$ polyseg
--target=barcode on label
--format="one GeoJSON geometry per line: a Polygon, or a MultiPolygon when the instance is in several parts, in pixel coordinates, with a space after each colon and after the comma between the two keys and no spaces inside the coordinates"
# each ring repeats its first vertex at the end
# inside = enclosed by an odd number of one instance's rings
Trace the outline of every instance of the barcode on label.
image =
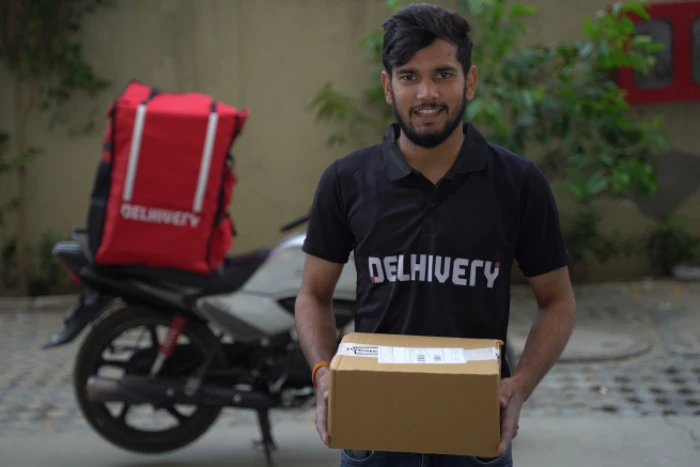
{"type": "Polygon", "coordinates": [[[419,348],[393,347],[379,346],[378,361],[383,364],[463,364],[467,362],[465,355],[464,350],[460,348],[419,348]]]}

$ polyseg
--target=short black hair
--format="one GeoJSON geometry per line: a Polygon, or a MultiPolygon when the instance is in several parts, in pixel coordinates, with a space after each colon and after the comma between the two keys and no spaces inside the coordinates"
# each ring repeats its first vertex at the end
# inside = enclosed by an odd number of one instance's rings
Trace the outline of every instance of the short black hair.
{"type": "Polygon", "coordinates": [[[459,14],[436,5],[423,3],[412,4],[397,11],[387,20],[382,25],[384,32],[382,59],[385,70],[391,75],[394,67],[400,66],[408,62],[415,53],[432,44],[438,37],[456,46],[458,50],[458,59],[463,67],[465,76],[471,66],[471,56],[473,44],[469,36],[471,29],[466,19],[459,14]]]}

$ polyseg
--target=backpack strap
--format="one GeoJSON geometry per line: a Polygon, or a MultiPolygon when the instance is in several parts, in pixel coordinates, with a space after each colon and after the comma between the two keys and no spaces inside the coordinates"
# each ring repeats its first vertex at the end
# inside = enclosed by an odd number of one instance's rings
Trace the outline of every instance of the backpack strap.
{"type": "Polygon", "coordinates": [[[213,150],[216,139],[216,135],[218,124],[217,101],[212,99],[207,127],[201,160],[199,176],[193,206],[193,212],[198,213],[202,211],[205,194],[208,181],[213,154],[213,150]]]}
{"type": "Polygon", "coordinates": [[[159,90],[153,87],[150,93],[139,105],[137,109],[134,127],[132,133],[132,137],[126,177],[122,198],[124,202],[131,202],[133,196],[133,192],[141,145],[147,110],[147,107],[154,97],[159,94],[159,90]]]}

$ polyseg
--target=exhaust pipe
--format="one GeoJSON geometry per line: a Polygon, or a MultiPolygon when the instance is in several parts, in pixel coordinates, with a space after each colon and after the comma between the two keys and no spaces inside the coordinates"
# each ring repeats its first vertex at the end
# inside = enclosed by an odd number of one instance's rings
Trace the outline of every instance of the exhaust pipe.
{"type": "Polygon", "coordinates": [[[90,402],[121,402],[134,405],[147,403],[159,406],[167,406],[176,404],[217,407],[234,407],[252,409],[266,409],[271,408],[273,404],[271,398],[262,393],[249,392],[226,388],[221,386],[203,384],[191,394],[185,390],[185,385],[180,382],[170,382],[160,379],[153,379],[147,376],[126,376],[120,380],[94,376],[89,378],[86,387],[87,397],[90,402]]]}

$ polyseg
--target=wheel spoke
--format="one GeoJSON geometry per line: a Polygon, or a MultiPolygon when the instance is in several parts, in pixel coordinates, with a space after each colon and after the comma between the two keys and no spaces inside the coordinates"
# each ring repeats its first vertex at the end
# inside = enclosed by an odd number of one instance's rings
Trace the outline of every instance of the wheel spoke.
{"type": "Polygon", "coordinates": [[[120,422],[126,425],[126,417],[128,412],[132,405],[124,403],[120,412],[116,419],[120,422]]]}
{"type": "Polygon", "coordinates": [[[157,333],[155,325],[151,325],[146,328],[148,329],[153,347],[157,347],[159,346],[159,342],[157,333]]]}
{"type": "Polygon", "coordinates": [[[174,417],[181,423],[187,420],[189,417],[186,416],[182,414],[173,406],[170,406],[165,408],[167,411],[169,413],[174,417]]]}
{"type": "Polygon", "coordinates": [[[102,357],[98,361],[98,368],[104,366],[119,368],[125,371],[127,366],[128,361],[109,359],[102,357]]]}
{"type": "Polygon", "coordinates": [[[110,353],[117,354],[124,353],[128,353],[126,352],[132,353],[137,351],[142,350],[141,348],[136,345],[121,345],[117,346],[115,345],[110,348],[110,353]]]}

